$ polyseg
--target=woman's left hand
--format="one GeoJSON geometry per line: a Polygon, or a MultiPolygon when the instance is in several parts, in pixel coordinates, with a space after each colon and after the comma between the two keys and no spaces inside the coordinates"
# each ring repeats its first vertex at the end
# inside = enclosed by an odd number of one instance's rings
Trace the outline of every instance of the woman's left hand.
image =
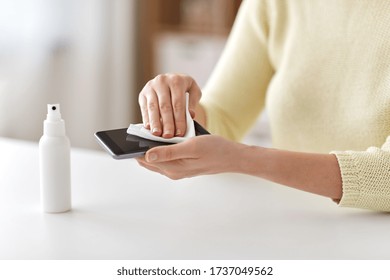
{"type": "Polygon", "coordinates": [[[191,177],[199,175],[212,174],[227,172],[240,172],[239,156],[240,152],[245,146],[245,145],[227,140],[218,136],[208,135],[204,135],[191,138],[179,144],[155,147],[149,150],[144,157],[137,159],[138,163],[142,166],[148,169],[162,174],[172,179],[179,179],[191,177]]]}

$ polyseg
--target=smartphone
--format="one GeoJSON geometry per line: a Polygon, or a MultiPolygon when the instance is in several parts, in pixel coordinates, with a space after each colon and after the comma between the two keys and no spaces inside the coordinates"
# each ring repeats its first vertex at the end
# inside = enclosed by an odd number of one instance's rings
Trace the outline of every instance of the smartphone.
{"type": "MultiPolygon", "coordinates": [[[[142,156],[150,149],[157,146],[168,145],[172,145],[172,143],[159,142],[146,139],[133,135],[127,134],[127,128],[117,129],[104,131],[100,131],[95,133],[95,137],[100,145],[115,159],[119,159],[134,158],[142,156]]],[[[194,120],[194,124],[196,136],[201,135],[205,135],[210,134],[207,130],[203,128],[200,124],[195,121],[194,120]]]]}

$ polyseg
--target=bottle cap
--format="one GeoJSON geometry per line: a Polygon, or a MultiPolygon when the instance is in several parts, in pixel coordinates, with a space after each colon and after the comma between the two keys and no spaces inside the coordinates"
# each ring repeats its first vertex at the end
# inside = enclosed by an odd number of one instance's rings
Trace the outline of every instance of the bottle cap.
{"type": "Polygon", "coordinates": [[[50,136],[64,136],[65,134],[65,123],[61,116],[59,104],[48,104],[47,106],[48,110],[47,117],[45,121],[44,122],[44,134],[50,136]]]}
{"type": "Polygon", "coordinates": [[[52,121],[56,121],[61,120],[60,105],[58,104],[48,104],[47,107],[48,111],[47,116],[47,120],[52,121]]]}

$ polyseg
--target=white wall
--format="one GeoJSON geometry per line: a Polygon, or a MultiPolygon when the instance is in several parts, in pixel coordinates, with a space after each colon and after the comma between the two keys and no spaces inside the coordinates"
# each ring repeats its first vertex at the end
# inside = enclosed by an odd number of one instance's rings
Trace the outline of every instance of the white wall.
{"type": "Polygon", "coordinates": [[[13,137],[31,140],[38,140],[42,132],[42,122],[46,115],[46,103],[60,103],[62,114],[66,122],[67,131],[73,146],[98,148],[92,135],[96,130],[127,126],[134,117],[134,93],[134,65],[135,12],[135,0],[118,0],[114,1],[98,0],[0,0],[0,136],[13,137]]]}

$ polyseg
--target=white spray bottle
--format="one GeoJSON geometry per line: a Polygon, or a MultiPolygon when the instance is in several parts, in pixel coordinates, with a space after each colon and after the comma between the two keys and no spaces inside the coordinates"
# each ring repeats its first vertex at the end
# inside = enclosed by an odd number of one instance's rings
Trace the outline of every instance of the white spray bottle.
{"type": "Polygon", "coordinates": [[[46,120],[44,122],[44,131],[39,143],[40,173],[40,184],[42,211],[50,213],[57,213],[69,211],[71,208],[71,181],[70,158],[70,142],[65,133],[65,122],[61,117],[59,104],[47,104],[48,112],[46,120]]]}

